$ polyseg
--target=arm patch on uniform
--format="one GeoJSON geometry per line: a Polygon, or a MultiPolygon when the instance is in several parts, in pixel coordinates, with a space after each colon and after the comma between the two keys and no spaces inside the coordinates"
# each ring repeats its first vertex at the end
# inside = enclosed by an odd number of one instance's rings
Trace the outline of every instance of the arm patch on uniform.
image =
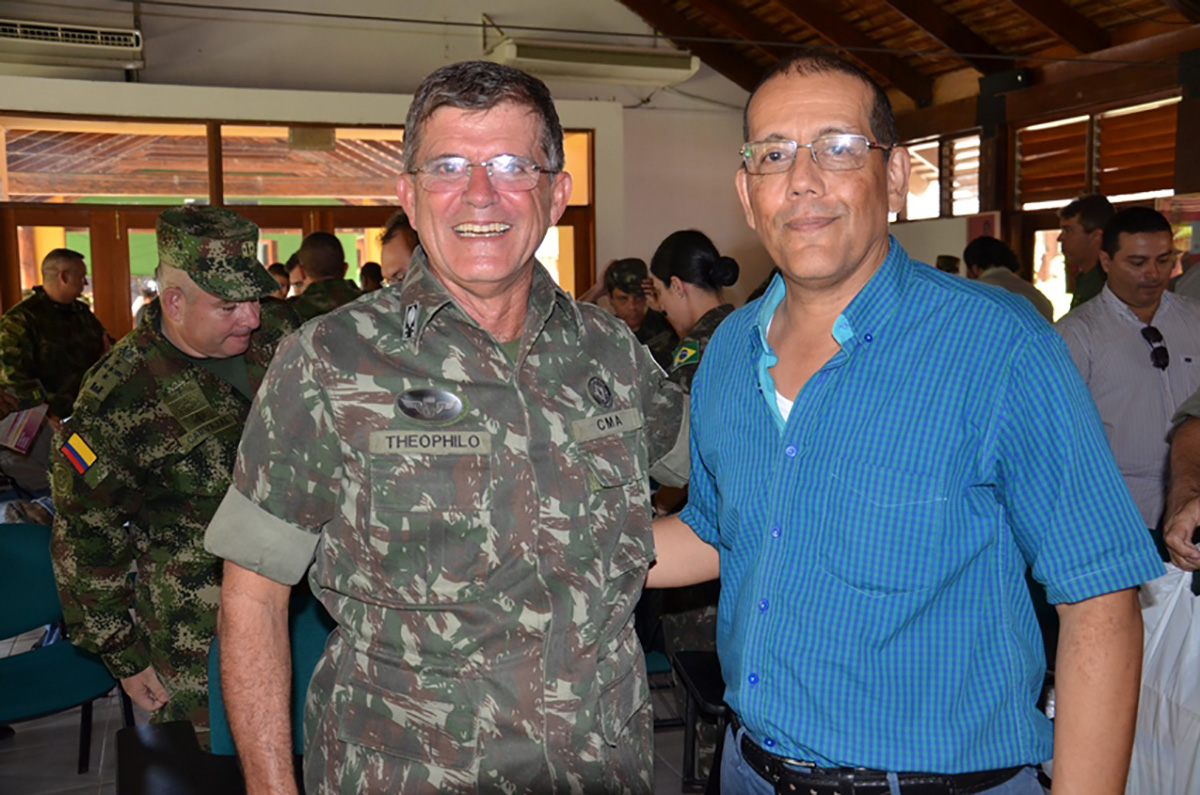
{"type": "Polygon", "coordinates": [[[60,448],[60,452],[66,457],[78,474],[82,475],[88,471],[96,461],[97,457],[90,447],[79,435],[73,433],[60,448]]]}
{"type": "Polygon", "coordinates": [[[699,347],[695,342],[689,341],[682,344],[677,348],[673,358],[672,368],[675,369],[685,365],[699,360],[699,347]]]}

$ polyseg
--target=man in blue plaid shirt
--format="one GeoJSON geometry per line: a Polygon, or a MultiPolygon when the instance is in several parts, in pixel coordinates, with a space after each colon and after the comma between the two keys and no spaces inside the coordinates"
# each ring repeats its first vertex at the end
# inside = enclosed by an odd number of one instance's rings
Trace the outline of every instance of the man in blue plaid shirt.
{"type": "Polygon", "coordinates": [[[721,777],[723,793],[1041,794],[1034,767],[1053,756],[1054,792],[1113,793],[1124,791],[1136,711],[1142,640],[1136,586],[1163,570],[1110,453],[1097,412],[1058,334],[1021,298],[914,263],[888,233],[888,213],[904,205],[910,169],[886,97],[868,75],[828,54],[801,53],[768,73],[747,104],[743,161],[735,182],[748,219],[781,271],[763,297],[731,315],[715,333],[697,374],[692,395],[692,461],[689,504],[683,513],[656,526],[658,560],[648,584],[671,587],[721,575],[718,644],[728,703],[736,715],[726,739],[721,777]],[[1025,575],[1028,566],[1061,617],[1055,725],[1037,709],[1046,661],[1025,575]]]}

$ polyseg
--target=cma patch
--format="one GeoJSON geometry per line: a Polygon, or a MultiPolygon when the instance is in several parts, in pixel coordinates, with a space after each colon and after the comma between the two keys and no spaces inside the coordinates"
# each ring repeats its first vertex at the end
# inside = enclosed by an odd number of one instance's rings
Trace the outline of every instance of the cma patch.
{"type": "Polygon", "coordinates": [[[77,434],[72,434],[60,448],[60,452],[66,457],[78,474],[83,475],[96,463],[97,456],[82,438],[77,434]]]}
{"type": "Polygon", "coordinates": [[[438,423],[449,423],[461,416],[466,409],[463,400],[455,394],[447,390],[432,388],[418,388],[409,390],[399,395],[397,399],[397,406],[401,412],[410,418],[425,422],[438,423]]]}
{"type": "Polygon", "coordinates": [[[634,407],[603,415],[572,421],[572,427],[573,435],[578,442],[586,442],[611,435],[622,434],[642,427],[643,421],[641,412],[634,407]]]}
{"type": "Polygon", "coordinates": [[[407,340],[412,339],[416,334],[419,306],[416,302],[407,306],[404,311],[402,339],[407,340]]]}
{"type": "Polygon", "coordinates": [[[609,408],[612,404],[612,393],[610,388],[603,380],[596,376],[592,376],[587,383],[587,388],[589,395],[596,404],[603,408],[609,408]]]}
{"type": "Polygon", "coordinates": [[[673,363],[673,368],[677,368],[689,363],[694,362],[699,360],[698,346],[689,344],[684,344],[679,347],[674,354],[673,363]]]}

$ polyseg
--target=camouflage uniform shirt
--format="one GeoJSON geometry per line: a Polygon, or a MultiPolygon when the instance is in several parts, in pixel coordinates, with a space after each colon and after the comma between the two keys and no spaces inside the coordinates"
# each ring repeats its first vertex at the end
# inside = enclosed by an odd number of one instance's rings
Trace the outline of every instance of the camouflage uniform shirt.
{"type": "Polygon", "coordinates": [[[641,650],[633,630],[632,613],[654,554],[646,473],[677,482],[658,465],[676,455],[683,397],[620,320],[589,304],[576,304],[536,265],[517,362],[445,293],[418,249],[405,281],[310,323],[280,349],[260,399],[251,411],[230,492],[207,532],[208,549],[277,581],[295,583],[316,553],[309,584],[339,624],[313,676],[305,714],[307,792],[383,792],[638,793],[652,790],[652,718],[641,650]]]}
{"type": "MultiPolygon", "coordinates": [[[[219,561],[202,548],[203,532],[228,487],[241,432],[251,401],[216,375],[186,359],[161,333],[161,304],[150,303],[142,324],[124,338],[87,374],[73,415],[57,439],[52,457],[52,483],[56,512],[51,549],[70,636],[75,643],[100,654],[115,677],[128,677],[153,665],[171,700],[154,715],[156,720],[190,719],[201,729],[207,726],[207,650],[214,635],[219,589],[219,561]],[[136,587],[130,582],[129,571],[137,563],[136,587]]],[[[266,311],[244,357],[250,387],[259,386],[279,338],[297,326],[294,314],[281,303],[266,311]]]]}
{"type": "Polygon", "coordinates": [[[675,350],[673,354],[669,378],[690,393],[692,381],[704,350],[719,324],[735,310],[732,304],[723,304],[703,314],[675,350]]]}
{"type": "Polygon", "coordinates": [[[107,336],[104,327],[84,302],[76,301],[66,304],[55,301],[47,295],[42,287],[35,287],[33,295],[14,306],[0,318],[0,385],[19,398],[19,408],[28,408],[47,402],[51,413],[60,418],[69,416],[85,372],[104,354],[107,336]]]}
{"type": "Polygon", "coordinates": [[[664,313],[649,309],[636,334],[638,341],[649,348],[654,358],[665,371],[671,367],[672,355],[678,342],[678,337],[668,322],[664,313]]]}
{"type": "Polygon", "coordinates": [[[361,296],[361,291],[352,281],[341,279],[330,279],[311,282],[301,295],[289,298],[288,302],[300,317],[302,321],[306,321],[346,304],[361,296]]]}

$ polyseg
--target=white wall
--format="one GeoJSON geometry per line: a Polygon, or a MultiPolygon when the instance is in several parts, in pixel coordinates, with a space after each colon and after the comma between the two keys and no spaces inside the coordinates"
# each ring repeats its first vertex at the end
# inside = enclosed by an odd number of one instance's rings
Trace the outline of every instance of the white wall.
{"type": "MultiPolygon", "coordinates": [[[[938,219],[891,224],[890,230],[912,258],[934,266],[938,255],[950,255],[961,258],[962,252],[968,241],[968,217],[963,217],[938,219]]],[[[964,269],[960,263],[960,272],[964,269]]]]}
{"type": "Polygon", "coordinates": [[[743,273],[728,295],[740,304],[772,267],[754,232],[747,226],[734,186],[734,174],[739,162],[737,151],[742,141],[740,113],[730,110],[695,111],[671,110],[628,110],[624,111],[626,184],[624,200],[625,249],[618,256],[637,256],[649,261],[659,243],[669,234],[680,229],[696,228],[710,236],[721,253],[737,259],[743,273]]]}

